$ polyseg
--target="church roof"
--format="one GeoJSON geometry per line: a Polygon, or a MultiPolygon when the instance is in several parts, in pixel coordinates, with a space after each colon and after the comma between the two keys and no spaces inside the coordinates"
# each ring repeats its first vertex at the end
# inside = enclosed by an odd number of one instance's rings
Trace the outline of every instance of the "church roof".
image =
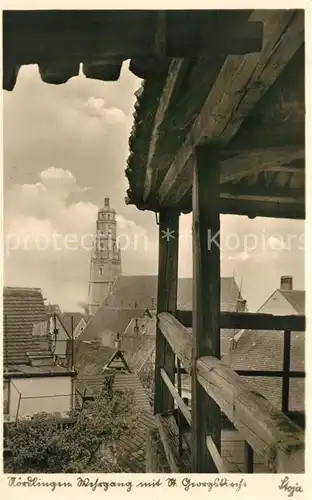
{"type": "MultiPolygon", "coordinates": [[[[130,322],[134,318],[138,318],[143,315],[146,310],[156,310],[157,288],[157,276],[153,275],[126,276],[122,275],[116,279],[111,292],[105,299],[100,307],[89,321],[86,327],[80,336],[81,340],[86,340],[101,339],[105,345],[113,345],[114,339],[114,334],[118,333],[122,335],[130,322]]],[[[237,299],[240,298],[240,293],[237,285],[233,277],[223,277],[221,280],[221,311],[232,311],[236,310],[237,299]]],[[[178,309],[192,310],[192,278],[179,278],[178,283],[178,309]]]]}
{"type": "MultiPolygon", "coordinates": [[[[103,303],[103,307],[118,308],[156,309],[157,289],[157,275],[146,275],[130,276],[120,275],[115,282],[111,292],[106,298],[103,303]]],[[[228,311],[235,310],[237,299],[241,296],[234,277],[221,277],[221,311],[228,311]]],[[[178,309],[192,310],[192,278],[179,278],[178,283],[178,309]]]]}

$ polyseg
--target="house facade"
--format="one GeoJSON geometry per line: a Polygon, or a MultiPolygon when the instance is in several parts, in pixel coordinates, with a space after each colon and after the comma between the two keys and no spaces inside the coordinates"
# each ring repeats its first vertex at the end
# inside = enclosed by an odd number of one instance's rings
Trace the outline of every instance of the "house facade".
{"type": "Polygon", "coordinates": [[[3,375],[3,390],[4,422],[10,422],[21,419],[29,419],[35,414],[43,412],[55,415],[61,418],[66,418],[73,404],[75,386],[73,377],[69,374],[65,368],[57,367],[50,367],[46,368],[40,367],[22,366],[12,368],[3,375]]]}
{"type": "Polygon", "coordinates": [[[78,339],[81,334],[86,326],[87,322],[86,319],[82,313],[78,312],[64,312],[62,316],[62,322],[68,334],[75,339],[78,339]]]}
{"type": "Polygon", "coordinates": [[[273,292],[273,293],[258,310],[258,313],[264,313],[278,315],[292,315],[305,314],[305,291],[293,289],[293,276],[282,276],[280,279],[280,287],[273,292]]]}
{"type": "Polygon", "coordinates": [[[5,287],[3,294],[4,321],[3,390],[3,413],[5,422],[11,422],[17,419],[28,418],[37,413],[44,412],[66,417],[74,405],[75,391],[75,372],[66,367],[60,365],[53,349],[53,343],[49,331],[49,320],[44,303],[41,290],[36,288],[27,288],[5,287]]]}

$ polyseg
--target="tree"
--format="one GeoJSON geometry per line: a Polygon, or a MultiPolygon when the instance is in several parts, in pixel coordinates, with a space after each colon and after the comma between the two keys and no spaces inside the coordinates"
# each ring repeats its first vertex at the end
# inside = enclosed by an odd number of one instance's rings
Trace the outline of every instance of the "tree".
{"type": "Polygon", "coordinates": [[[124,453],[119,443],[121,438],[130,438],[135,429],[140,411],[135,409],[132,393],[126,393],[112,390],[112,381],[109,377],[101,395],[85,405],[80,411],[76,410],[71,415],[72,425],[68,426],[62,430],[59,421],[55,417],[43,413],[35,415],[31,421],[22,420],[9,424],[7,434],[7,445],[12,451],[12,456],[5,461],[5,473],[90,473],[96,471],[100,471],[105,473],[122,472],[124,453]]]}

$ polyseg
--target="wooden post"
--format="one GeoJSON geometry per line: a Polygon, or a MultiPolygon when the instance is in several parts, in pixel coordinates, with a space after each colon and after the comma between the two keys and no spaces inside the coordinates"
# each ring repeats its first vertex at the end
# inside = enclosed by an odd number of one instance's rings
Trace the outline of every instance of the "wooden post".
{"type": "MultiPolygon", "coordinates": [[[[178,408],[177,414],[178,418],[179,438],[179,454],[181,457],[183,452],[182,435],[182,413],[179,407],[178,408]]],[[[180,361],[176,356],[177,370],[177,383],[179,396],[181,397],[182,393],[181,380],[181,365],[180,361]]]]}
{"type": "Polygon", "coordinates": [[[214,473],[218,471],[206,447],[206,437],[210,436],[220,453],[221,443],[221,415],[219,407],[207,394],[197,379],[196,369],[197,359],[205,355],[211,355],[220,359],[220,329],[219,325],[220,307],[220,259],[219,236],[220,225],[219,202],[219,172],[218,161],[214,150],[203,146],[196,149],[196,158],[194,170],[192,199],[193,205],[193,327],[192,380],[192,473],[199,473],[207,472],[214,473]]]}
{"type": "Polygon", "coordinates": [[[291,330],[284,330],[284,338],[283,361],[283,370],[282,393],[282,410],[285,414],[289,409],[289,399],[290,377],[290,370],[291,348],[291,330]]]}
{"type": "MultiPolygon", "coordinates": [[[[160,213],[159,222],[159,254],[158,277],[157,302],[157,315],[161,312],[169,312],[174,315],[176,314],[177,300],[178,266],[179,212],[168,210],[160,213]]],[[[175,381],[175,354],[160,329],[157,320],[156,343],[155,380],[155,401],[154,414],[161,414],[174,410],[174,400],[161,376],[161,368],[163,368],[174,385],[175,381]]]]}
{"type": "Polygon", "coordinates": [[[253,473],[254,471],[254,455],[252,447],[250,446],[248,442],[245,441],[244,444],[244,472],[247,473],[253,473]]]}

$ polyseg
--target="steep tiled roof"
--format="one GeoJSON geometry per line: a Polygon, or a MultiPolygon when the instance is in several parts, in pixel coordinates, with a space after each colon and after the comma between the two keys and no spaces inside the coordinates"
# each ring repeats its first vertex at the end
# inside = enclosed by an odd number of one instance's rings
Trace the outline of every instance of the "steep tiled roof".
{"type": "Polygon", "coordinates": [[[146,364],[152,357],[154,353],[156,344],[155,337],[156,339],[156,318],[149,318],[144,320],[144,328],[141,328],[138,334],[134,335],[134,320],[129,324],[121,338],[121,346],[124,352],[125,359],[133,372],[140,373],[146,364]]]}
{"type": "Polygon", "coordinates": [[[120,446],[124,453],[123,460],[123,472],[128,473],[146,473],[146,450],[147,434],[148,430],[156,427],[156,423],[151,411],[143,410],[139,417],[133,434],[130,439],[128,438],[121,439],[120,446]]]}
{"type": "MultiPolygon", "coordinates": [[[[117,391],[132,391],[134,396],[134,402],[136,407],[150,411],[151,407],[148,400],[148,397],[143,387],[137,374],[133,373],[113,373],[114,378],[113,389],[117,391]]],[[[82,393],[84,389],[87,389],[87,394],[95,396],[100,393],[104,383],[105,378],[111,376],[111,374],[105,374],[94,376],[82,375],[78,373],[77,386],[82,393]]]]}
{"type": "Polygon", "coordinates": [[[49,304],[45,306],[46,312],[48,314],[61,314],[61,310],[58,304],[49,304]]]}
{"type": "Polygon", "coordinates": [[[5,287],[3,294],[4,332],[4,338],[3,343],[4,347],[3,358],[6,364],[28,364],[27,352],[31,352],[42,351],[42,346],[38,337],[33,337],[33,325],[47,320],[46,312],[41,290],[34,288],[27,288],[5,287]]]}
{"type": "Polygon", "coordinates": [[[99,342],[86,342],[79,340],[75,340],[75,358],[74,362],[75,366],[79,373],[81,377],[86,374],[89,376],[95,376],[100,375],[104,367],[110,359],[116,349],[112,348],[114,347],[104,346],[99,342]]]}
{"type": "MultiPolygon", "coordinates": [[[[263,331],[247,330],[238,342],[234,350],[224,356],[223,361],[231,365],[234,370],[282,370],[283,366],[283,332],[273,331],[263,331]]],[[[274,404],[280,408],[281,406],[281,390],[282,384],[280,379],[271,377],[246,377],[246,379],[257,391],[261,393],[274,404]]],[[[305,333],[292,332],[291,337],[291,370],[300,371],[305,371],[305,333]]],[[[290,386],[289,410],[303,411],[305,398],[304,391],[304,379],[292,379],[290,386]]]]}
{"type": "Polygon", "coordinates": [[[305,314],[305,291],[299,290],[287,290],[281,289],[279,290],[286,299],[292,306],[296,311],[299,314],[305,314]]]}
{"type": "Polygon", "coordinates": [[[86,340],[101,339],[104,345],[114,345],[116,333],[122,334],[125,330],[132,318],[140,317],[144,313],[144,309],[119,308],[106,307],[103,303],[96,313],[91,318],[87,325],[79,337],[82,340],[86,340]]]}

